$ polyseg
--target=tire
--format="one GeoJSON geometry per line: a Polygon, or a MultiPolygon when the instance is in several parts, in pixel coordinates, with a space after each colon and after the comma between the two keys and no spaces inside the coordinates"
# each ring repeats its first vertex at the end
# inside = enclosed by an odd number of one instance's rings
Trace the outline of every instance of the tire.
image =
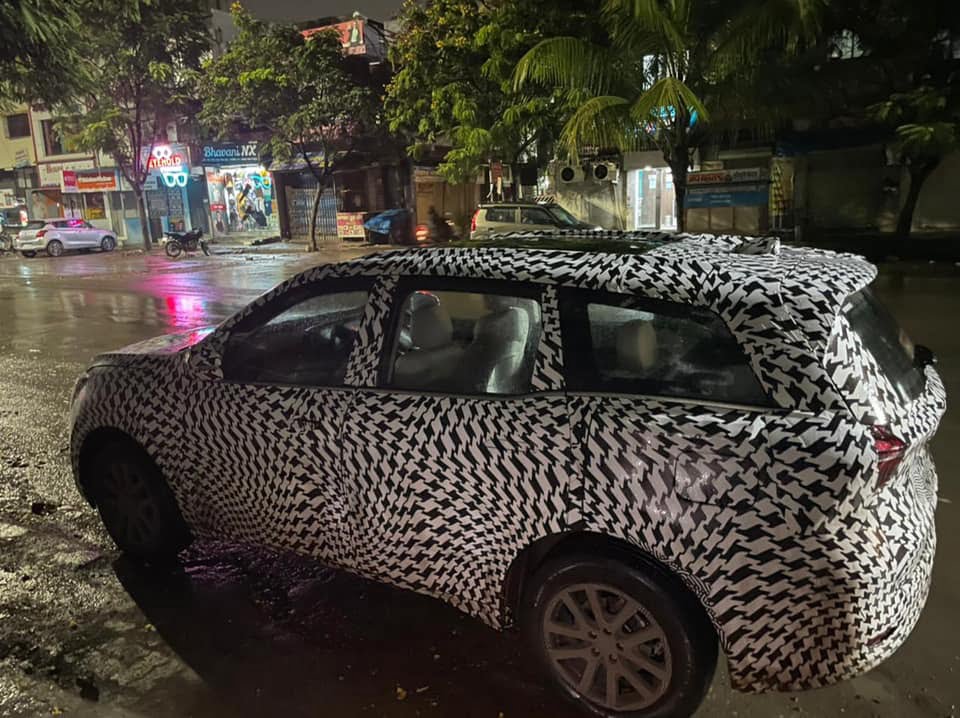
{"type": "Polygon", "coordinates": [[[183,252],[183,248],[180,242],[175,240],[169,240],[165,245],[165,252],[168,257],[173,258],[177,258],[183,252]]]}
{"type": "Polygon", "coordinates": [[[177,553],[188,545],[192,538],[172,493],[154,462],[142,449],[131,442],[112,442],[101,449],[92,460],[88,477],[90,491],[105,527],[119,549],[132,558],[149,563],[162,564],[175,560],[177,553]]]}
{"type": "Polygon", "coordinates": [[[521,610],[521,626],[529,651],[557,686],[588,715],[623,718],[686,718],[696,711],[711,684],[717,660],[717,641],[715,632],[698,601],[666,570],[651,563],[636,567],[611,559],[582,555],[547,563],[532,579],[521,610]],[[627,617],[619,630],[612,616],[622,610],[627,617]],[[607,682],[608,669],[615,675],[613,692],[607,682]],[[604,617],[597,622],[592,605],[597,605],[604,617]],[[577,617],[569,607],[571,600],[580,611],[577,617]],[[636,641],[647,637],[631,648],[629,640],[636,641]],[[559,632],[550,632],[548,625],[557,628],[559,632]]]}
{"type": "Polygon", "coordinates": [[[32,258],[36,257],[37,253],[38,252],[31,250],[27,250],[29,251],[22,251],[22,256],[26,258],[32,258]]]}
{"type": "Polygon", "coordinates": [[[50,240],[46,247],[46,253],[51,257],[58,257],[62,256],[64,249],[63,244],[58,240],[50,240]]]}
{"type": "Polygon", "coordinates": [[[106,236],[102,238],[100,245],[101,252],[109,252],[113,251],[116,247],[116,239],[111,236],[106,236]]]}

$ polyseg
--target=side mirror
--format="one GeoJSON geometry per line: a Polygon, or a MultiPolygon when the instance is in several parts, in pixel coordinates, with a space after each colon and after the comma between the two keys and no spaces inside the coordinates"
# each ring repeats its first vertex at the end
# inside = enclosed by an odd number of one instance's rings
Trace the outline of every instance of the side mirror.
{"type": "Polygon", "coordinates": [[[921,368],[936,364],[937,361],[934,352],[929,347],[922,345],[915,345],[913,354],[915,364],[921,368]]]}

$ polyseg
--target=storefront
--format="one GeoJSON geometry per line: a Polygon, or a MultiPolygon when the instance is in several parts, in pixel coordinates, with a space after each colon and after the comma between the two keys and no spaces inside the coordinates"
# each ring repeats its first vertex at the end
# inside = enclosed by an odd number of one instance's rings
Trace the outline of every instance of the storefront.
{"type": "Polygon", "coordinates": [[[210,216],[210,225],[214,236],[223,236],[238,232],[274,235],[278,233],[278,227],[273,182],[270,173],[258,160],[258,146],[256,142],[219,142],[203,144],[200,149],[203,174],[206,186],[206,200],[210,216]]]}
{"type": "Polygon", "coordinates": [[[685,204],[688,231],[721,233],[730,232],[757,234],[767,231],[769,227],[770,171],[763,167],[744,168],[694,172],[688,174],[688,187],[685,204]]]}
{"type": "Polygon", "coordinates": [[[119,193],[119,181],[115,169],[98,167],[91,159],[54,163],[42,163],[38,165],[39,188],[30,192],[29,209],[31,217],[40,218],[61,216],[85,219],[96,227],[118,231],[114,224],[110,211],[112,193],[119,193]]]}

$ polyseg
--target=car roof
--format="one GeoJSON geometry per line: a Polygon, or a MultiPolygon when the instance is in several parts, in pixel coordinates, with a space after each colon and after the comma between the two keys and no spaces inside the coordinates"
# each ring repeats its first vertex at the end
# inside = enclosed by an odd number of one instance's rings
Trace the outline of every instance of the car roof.
{"type": "Polygon", "coordinates": [[[531,207],[558,206],[557,202],[540,202],[532,201],[530,202],[515,201],[511,202],[480,203],[477,207],[482,209],[489,208],[495,208],[502,207],[506,208],[523,207],[531,207]]]}

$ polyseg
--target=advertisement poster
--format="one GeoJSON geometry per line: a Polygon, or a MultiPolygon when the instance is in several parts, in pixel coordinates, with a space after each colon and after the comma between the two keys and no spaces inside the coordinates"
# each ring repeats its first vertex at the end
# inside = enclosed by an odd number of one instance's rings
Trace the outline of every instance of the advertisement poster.
{"type": "Polygon", "coordinates": [[[302,36],[307,37],[323,31],[334,30],[340,35],[341,45],[346,55],[366,54],[364,39],[364,24],[362,18],[356,18],[332,25],[309,29],[302,31],[302,36]]]}
{"type": "Polygon", "coordinates": [[[337,222],[337,236],[342,239],[347,238],[366,238],[365,230],[363,225],[364,219],[364,213],[360,212],[356,213],[344,213],[338,212],[336,216],[337,222]]]}
{"type": "Polygon", "coordinates": [[[61,188],[64,193],[73,193],[78,192],[77,172],[74,170],[68,170],[64,169],[62,172],[61,188]]]}

